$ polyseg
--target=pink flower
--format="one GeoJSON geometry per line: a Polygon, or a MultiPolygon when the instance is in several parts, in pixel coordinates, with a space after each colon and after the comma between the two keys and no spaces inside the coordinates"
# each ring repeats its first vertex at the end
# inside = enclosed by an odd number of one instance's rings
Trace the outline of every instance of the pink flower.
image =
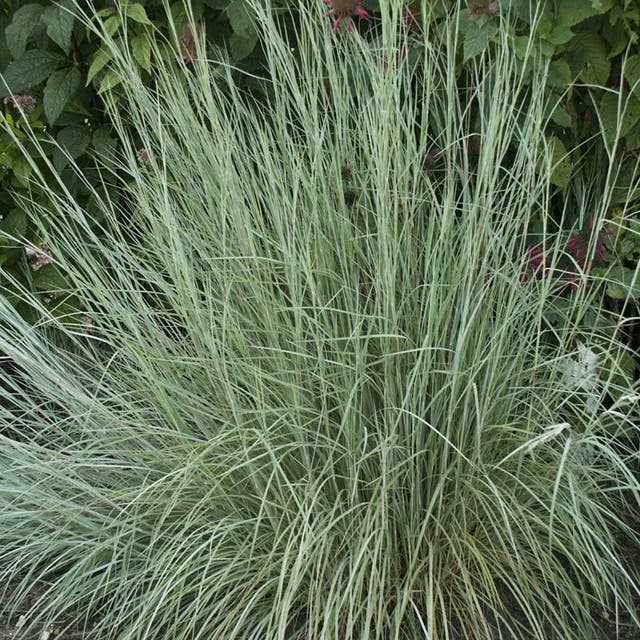
{"type": "Polygon", "coordinates": [[[12,94],[13,95],[6,96],[3,101],[3,105],[9,105],[21,110],[28,112],[33,110],[36,105],[36,101],[32,96],[28,95],[12,94]]]}
{"type": "Polygon", "coordinates": [[[322,2],[331,8],[324,16],[331,16],[335,18],[334,25],[334,30],[337,30],[341,21],[344,20],[347,22],[347,31],[351,31],[353,27],[353,16],[370,21],[370,16],[363,6],[363,0],[322,0],[322,2]]]}

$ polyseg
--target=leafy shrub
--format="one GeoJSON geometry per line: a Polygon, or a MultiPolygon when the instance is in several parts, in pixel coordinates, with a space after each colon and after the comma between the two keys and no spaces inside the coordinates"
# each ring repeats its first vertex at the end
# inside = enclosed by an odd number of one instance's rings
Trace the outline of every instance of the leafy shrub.
{"type": "MultiPolygon", "coordinates": [[[[103,33],[121,89],[119,108],[110,111],[122,153],[114,162],[124,185],[121,202],[108,201],[99,227],[52,166],[33,172],[40,185],[58,175],[49,206],[27,201],[55,263],[69,279],[58,295],[78,297],[82,313],[57,319],[38,297],[24,290],[23,299],[40,321],[33,327],[1,298],[0,347],[18,370],[3,380],[13,409],[0,412],[0,575],[16,608],[35,583],[45,590],[27,617],[31,626],[78,623],[87,638],[286,638],[291,640],[437,637],[594,638],[590,604],[607,609],[639,592],[638,568],[625,562],[623,543],[638,547],[638,532],[624,519],[639,507],[637,386],[625,372],[618,324],[597,304],[608,277],[587,269],[599,256],[599,244],[563,237],[550,228],[541,231],[539,274],[531,273],[528,228],[553,209],[554,151],[546,141],[545,77],[532,71],[528,97],[520,94],[521,67],[506,39],[472,60],[474,117],[449,72],[456,59],[455,21],[443,20],[416,68],[397,56],[409,37],[393,2],[384,7],[381,30],[369,39],[333,32],[319,5],[299,5],[299,48],[293,52],[277,15],[259,13],[269,70],[269,109],[256,109],[256,98],[239,87],[222,52],[211,63],[198,54],[188,70],[177,41],[170,62],[152,45],[157,65],[153,87],[132,64],[134,54],[103,33]],[[483,138],[477,153],[467,142],[476,130],[483,138]]],[[[601,230],[616,176],[609,172],[602,183],[585,181],[580,216],[601,230]],[[605,199],[595,213],[587,204],[605,199]]]]}

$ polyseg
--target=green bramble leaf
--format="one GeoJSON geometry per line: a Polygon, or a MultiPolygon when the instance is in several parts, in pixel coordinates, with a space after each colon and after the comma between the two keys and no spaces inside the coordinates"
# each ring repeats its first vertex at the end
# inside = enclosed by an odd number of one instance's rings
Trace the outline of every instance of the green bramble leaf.
{"type": "Polygon", "coordinates": [[[246,0],[232,0],[226,8],[226,13],[234,33],[244,36],[249,36],[256,31],[255,30],[251,16],[249,4],[246,0]]]}
{"type": "Polygon", "coordinates": [[[112,58],[108,50],[102,48],[95,52],[92,62],[87,73],[86,87],[88,86],[94,78],[107,64],[112,58]]]}
{"type": "Polygon", "coordinates": [[[565,60],[559,59],[550,63],[549,68],[549,73],[547,79],[547,85],[551,87],[560,87],[565,88],[570,86],[574,78],[569,65],[565,60]]]}
{"type": "Polygon", "coordinates": [[[72,38],[75,16],[71,11],[73,8],[73,0],[63,0],[52,6],[47,8],[43,15],[43,19],[47,27],[47,35],[68,55],[71,48],[72,38]]]}
{"type": "Polygon", "coordinates": [[[100,82],[99,88],[97,93],[100,95],[112,89],[116,86],[121,83],[120,77],[112,70],[107,70],[107,71],[100,82]]]}
{"type": "Polygon", "coordinates": [[[13,247],[19,246],[21,240],[26,235],[28,226],[27,221],[27,216],[25,211],[21,209],[12,209],[6,217],[4,217],[0,223],[0,248],[13,247]]]}
{"type": "Polygon", "coordinates": [[[74,160],[84,153],[91,141],[91,135],[89,127],[85,126],[70,126],[64,128],[57,133],[56,140],[58,147],[54,150],[53,159],[54,166],[58,172],[68,165],[69,161],[69,157],[74,160]]]}
{"type": "Polygon", "coordinates": [[[147,34],[141,34],[132,38],[131,43],[133,57],[140,66],[143,69],[149,73],[151,72],[151,44],[147,34]]]}
{"type": "Polygon", "coordinates": [[[602,132],[606,143],[611,147],[614,145],[617,140],[625,136],[640,120],[640,100],[631,95],[624,99],[620,99],[618,92],[613,92],[609,91],[602,96],[597,110],[600,121],[602,132]]]}
{"type": "Polygon", "coordinates": [[[129,5],[125,8],[125,14],[127,17],[135,22],[146,25],[150,25],[152,24],[148,17],[144,6],[138,3],[133,4],[129,5]]]}
{"type": "Polygon", "coordinates": [[[565,146],[561,140],[555,136],[551,136],[546,139],[549,155],[545,154],[542,146],[540,156],[541,159],[537,168],[538,172],[544,172],[551,171],[549,178],[551,183],[564,189],[568,186],[573,167],[572,163],[565,146]],[[550,166],[545,162],[541,161],[547,155],[550,161],[550,166]]]}
{"type": "Polygon", "coordinates": [[[26,4],[21,7],[15,12],[11,23],[5,30],[6,44],[13,58],[18,59],[24,54],[26,45],[30,37],[42,27],[42,17],[45,7],[35,4],[26,4]]]}
{"type": "Polygon", "coordinates": [[[3,76],[4,81],[10,87],[8,92],[4,87],[0,87],[0,97],[4,97],[10,93],[17,93],[44,81],[53,73],[70,62],[66,57],[53,52],[37,49],[27,50],[19,60],[10,64],[3,76]]]}
{"type": "Polygon", "coordinates": [[[71,66],[54,72],[49,78],[45,87],[43,97],[44,111],[49,124],[53,125],[63,111],[68,102],[75,94],[81,85],[81,73],[77,67],[71,66]]]}
{"type": "Polygon", "coordinates": [[[579,74],[582,81],[586,83],[604,85],[607,83],[611,69],[611,64],[608,58],[608,49],[606,43],[602,37],[595,33],[587,32],[576,36],[571,45],[571,51],[567,53],[567,57],[575,74],[579,74]]]}
{"type": "Polygon", "coordinates": [[[593,6],[589,0],[557,0],[556,6],[557,10],[556,16],[558,25],[566,27],[571,27],[594,15],[597,15],[603,11],[593,6]]]}
{"type": "Polygon", "coordinates": [[[66,280],[55,265],[51,264],[45,264],[34,272],[32,284],[34,290],[40,293],[44,293],[55,294],[68,289],[68,284],[66,280]]]}
{"type": "Polygon", "coordinates": [[[640,55],[636,54],[627,59],[624,65],[624,76],[628,83],[633,94],[638,98],[640,98],[640,55]]]}
{"type": "Polygon", "coordinates": [[[466,32],[463,45],[464,57],[465,62],[481,54],[489,45],[492,39],[496,36],[499,31],[499,27],[492,23],[487,23],[481,27],[472,22],[466,32]]]}
{"type": "Polygon", "coordinates": [[[234,60],[239,61],[244,59],[250,55],[254,50],[258,40],[256,32],[252,34],[245,35],[237,33],[234,33],[230,36],[229,41],[230,50],[234,60]]]}

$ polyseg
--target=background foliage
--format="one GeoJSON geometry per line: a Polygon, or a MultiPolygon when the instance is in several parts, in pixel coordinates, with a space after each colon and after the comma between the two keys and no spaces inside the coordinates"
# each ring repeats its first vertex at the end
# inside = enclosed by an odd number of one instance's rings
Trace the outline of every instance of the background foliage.
{"type": "MultiPolygon", "coordinates": [[[[471,74],[471,63],[505,36],[522,62],[527,79],[538,65],[546,65],[549,103],[547,144],[553,150],[556,217],[535,222],[527,230],[534,245],[544,225],[570,224],[586,232],[589,223],[565,212],[578,211],[585,181],[598,181],[612,171],[617,177],[606,204],[611,233],[604,238],[595,273],[614,264],[621,286],[608,288],[607,295],[616,300],[638,299],[640,288],[633,275],[640,253],[637,235],[628,232],[640,202],[638,162],[640,158],[640,0],[502,0],[498,2],[487,0],[434,0],[426,3],[407,1],[405,23],[413,35],[412,48],[397,55],[408,55],[418,63],[423,48],[430,46],[445,15],[457,12],[459,28],[458,59],[453,72],[462,94],[472,95],[476,81],[471,74]],[[532,30],[537,34],[532,49],[528,35],[532,30]]],[[[71,196],[78,198],[99,220],[102,207],[87,185],[98,186],[105,197],[118,200],[118,192],[96,167],[95,158],[106,168],[117,146],[106,116],[107,104],[117,104],[119,78],[110,68],[110,54],[73,14],[75,0],[47,1],[2,0],[0,7],[0,67],[3,71],[4,124],[21,140],[29,127],[51,142],[47,149],[55,170],[62,173],[71,196]],[[10,94],[33,97],[35,108],[20,110],[10,94]],[[73,161],[83,170],[88,184],[83,184],[68,164],[73,161]]],[[[190,15],[181,1],[170,4],[173,24],[169,24],[163,0],[120,1],[104,0],[96,19],[120,47],[129,47],[140,70],[153,83],[152,41],[165,38],[178,40],[186,62],[195,54],[195,39],[206,37],[211,53],[219,46],[227,49],[238,68],[253,75],[241,77],[240,85],[256,92],[263,88],[256,76],[266,73],[266,62],[256,34],[250,0],[192,0],[190,15]]],[[[44,165],[35,153],[29,161],[6,130],[0,137],[0,230],[8,236],[0,250],[1,284],[20,307],[19,287],[42,292],[46,302],[56,306],[55,296],[48,295],[61,281],[61,275],[39,255],[11,238],[27,236],[37,247],[38,243],[19,197],[28,193],[45,204],[48,196],[30,183],[32,162],[44,165]]],[[[358,25],[362,35],[373,40],[381,34],[376,0],[363,3],[374,19],[358,25]]],[[[471,135],[468,142],[476,153],[481,153],[482,137],[471,135]]],[[[479,109],[471,105],[469,127],[473,130],[479,109]]],[[[295,3],[287,0],[272,3],[275,12],[295,3]]],[[[291,44],[295,47],[295,24],[290,24],[291,44]]],[[[437,166],[437,153],[425,163],[437,166]]],[[[331,20],[317,27],[331,29],[331,20]]]]}

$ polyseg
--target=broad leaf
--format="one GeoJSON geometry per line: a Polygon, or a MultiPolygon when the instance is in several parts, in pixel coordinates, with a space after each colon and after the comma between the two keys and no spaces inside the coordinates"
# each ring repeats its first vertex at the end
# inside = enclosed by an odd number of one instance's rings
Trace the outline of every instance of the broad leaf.
{"type": "Polygon", "coordinates": [[[88,86],[96,75],[98,73],[99,73],[112,58],[110,52],[102,48],[95,53],[87,74],[86,86],[88,86]]]}
{"type": "Polygon", "coordinates": [[[587,18],[601,13],[602,11],[594,7],[589,0],[557,0],[556,4],[557,8],[557,22],[560,26],[571,27],[581,22],[587,18]]]}
{"type": "Polygon", "coordinates": [[[151,72],[151,44],[147,34],[141,34],[131,39],[131,44],[133,56],[137,63],[147,72],[151,72]]]}
{"type": "Polygon", "coordinates": [[[71,11],[73,4],[73,0],[65,0],[47,8],[43,16],[44,21],[47,26],[47,34],[66,54],[70,53],[75,16],[71,11]]]}
{"type": "Polygon", "coordinates": [[[464,53],[464,62],[482,53],[487,47],[499,30],[498,26],[492,23],[488,23],[481,27],[474,23],[471,23],[465,35],[463,47],[464,53]]]}
{"type": "Polygon", "coordinates": [[[630,89],[636,97],[640,98],[640,55],[636,54],[628,58],[624,66],[624,76],[628,83],[629,83],[630,89]]]}
{"type": "Polygon", "coordinates": [[[565,60],[560,59],[550,63],[549,68],[549,73],[547,79],[547,85],[551,87],[557,87],[566,88],[570,86],[574,78],[569,65],[565,60]]]}
{"type": "Polygon", "coordinates": [[[78,90],[81,84],[81,73],[77,67],[73,66],[54,72],[49,78],[45,87],[43,99],[45,115],[52,126],[63,111],[68,102],[78,90]]]}
{"type": "Polygon", "coordinates": [[[146,25],[150,25],[152,24],[148,17],[144,6],[138,3],[130,5],[125,8],[125,13],[128,18],[135,22],[146,25]]]}
{"type": "Polygon", "coordinates": [[[601,99],[598,109],[598,113],[605,140],[609,146],[613,146],[617,139],[624,137],[640,120],[640,100],[631,95],[626,99],[619,100],[619,94],[616,92],[607,92],[601,99]]]}
{"type": "Polygon", "coordinates": [[[253,51],[257,43],[257,34],[254,32],[246,35],[234,33],[230,36],[229,41],[230,50],[234,60],[239,61],[250,55],[253,51]]]}
{"type": "Polygon", "coordinates": [[[248,36],[255,32],[254,26],[251,16],[249,3],[245,0],[232,0],[226,8],[226,13],[234,33],[245,36],[248,36]]]}
{"type": "Polygon", "coordinates": [[[6,43],[14,59],[19,59],[24,54],[26,45],[31,35],[38,30],[41,25],[41,20],[45,7],[35,4],[26,4],[18,9],[14,14],[11,24],[5,30],[6,43]]]}
{"type": "Polygon", "coordinates": [[[53,73],[70,62],[66,57],[53,52],[37,49],[33,49],[28,51],[18,60],[10,64],[3,76],[11,91],[7,91],[4,87],[0,87],[0,97],[4,97],[10,93],[17,93],[29,87],[39,84],[45,80],[53,73]]]}
{"type": "Polygon", "coordinates": [[[21,240],[27,234],[27,216],[25,211],[21,209],[12,209],[6,217],[4,217],[0,223],[0,247],[14,247],[19,245],[21,240]]]}
{"type": "Polygon", "coordinates": [[[56,139],[59,147],[54,150],[53,162],[57,171],[61,171],[69,162],[69,157],[75,159],[82,155],[87,148],[91,140],[90,129],[86,126],[71,126],[65,128],[58,132],[56,139]]]}

